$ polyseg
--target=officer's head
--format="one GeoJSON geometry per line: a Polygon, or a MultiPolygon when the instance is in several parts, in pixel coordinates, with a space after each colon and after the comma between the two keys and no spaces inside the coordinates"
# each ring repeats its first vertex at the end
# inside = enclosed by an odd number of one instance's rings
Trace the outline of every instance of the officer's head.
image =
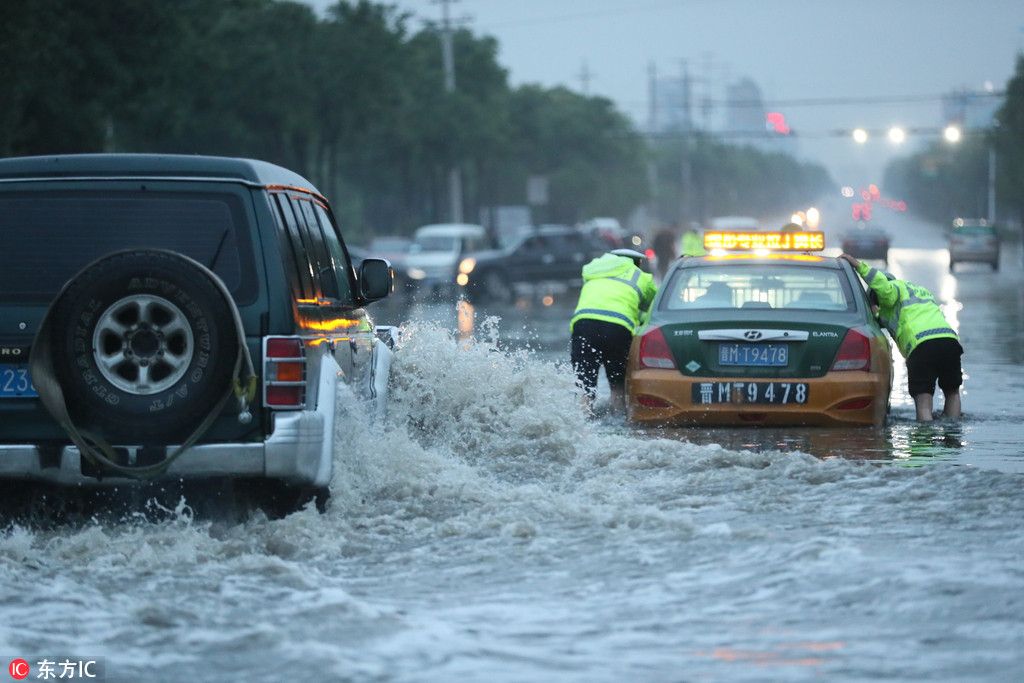
{"type": "Polygon", "coordinates": [[[641,263],[645,258],[645,255],[637,251],[626,248],[619,248],[611,251],[612,254],[625,257],[630,258],[637,267],[639,267],[641,263]]]}
{"type": "Polygon", "coordinates": [[[870,306],[871,312],[873,316],[877,317],[879,313],[879,301],[877,293],[872,289],[868,289],[867,294],[870,306]]]}

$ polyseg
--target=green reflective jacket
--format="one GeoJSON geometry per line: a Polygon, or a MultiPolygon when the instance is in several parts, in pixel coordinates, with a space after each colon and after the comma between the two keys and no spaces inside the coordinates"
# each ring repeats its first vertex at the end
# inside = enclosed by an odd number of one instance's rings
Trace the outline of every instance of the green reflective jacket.
{"type": "Polygon", "coordinates": [[[703,239],[697,232],[689,231],[682,235],[680,247],[680,253],[684,256],[701,256],[706,254],[703,244],[703,239]]]}
{"type": "Polygon", "coordinates": [[[904,280],[889,280],[884,273],[863,262],[859,262],[858,272],[872,290],[876,292],[879,302],[879,318],[889,331],[904,358],[908,358],[917,345],[928,339],[946,337],[959,338],[948,323],[930,291],[924,288],[904,280]]]}
{"type": "Polygon", "coordinates": [[[648,309],[657,291],[652,275],[638,268],[630,258],[608,253],[592,260],[583,267],[582,274],[584,283],[570,326],[571,330],[577,321],[584,318],[608,321],[623,325],[632,332],[636,332],[641,320],[641,312],[648,309]]]}

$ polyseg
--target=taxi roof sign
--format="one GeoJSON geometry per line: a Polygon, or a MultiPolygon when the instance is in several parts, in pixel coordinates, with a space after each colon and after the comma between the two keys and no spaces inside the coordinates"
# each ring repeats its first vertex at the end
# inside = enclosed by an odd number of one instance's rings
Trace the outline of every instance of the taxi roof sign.
{"type": "Polygon", "coordinates": [[[731,250],[747,251],[752,250],[787,251],[819,251],[824,249],[824,233],[819,231],[791,231],[771,232],[749,231],[709,231],[704,234],[704,245],[706,249],[731,250]]]}

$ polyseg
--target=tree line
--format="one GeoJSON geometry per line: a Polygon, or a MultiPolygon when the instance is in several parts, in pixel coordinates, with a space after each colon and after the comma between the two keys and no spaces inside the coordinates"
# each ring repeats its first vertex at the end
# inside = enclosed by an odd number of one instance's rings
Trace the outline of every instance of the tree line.
{"type": "Polygon", "coordinates": [[[823,168],[702,137],[686,140],[691,176],[684,178],[679,161],[681,139],[649,140],[607,99],[536,85],[511,87],[494,38],[454,29],[455,90],[446,89],[439,28],[410,29],[414,17],[392,6],[363,0],[338,2],[321,18],[308,5],[281,0],[28,0],[0,3],[0,156],[111,151],[249,156],[281,164],[310,178],[330,198],[341,221],[359,238],[377,234],[409,234],[417,225],[449,219],[448,179],[451,168],[460,168],[465,219],[475,223],[483,207],[525,204],[528,178],[543,175],[549,188],[544,220],[572,224],[593,216],[627,217],[637,206],[648,206],[657,221],[677,224],[718,214],[771,212],[792,205],[796,196],[812,197],[831,182],[823,168]],[[652,190],[651,174],[660,178],[661,192],[652,190]]]}
{"type": "Polygon", "coordinates": [[[1024,213],[1024,90],[1024,55],[1017,54],[1014,74],[1007,84],[1003,102],[996,112],[990,128],[965,137],[955,145],[936,140],[918,153],[891,163],[886,171],[885,186],[905,199],[915,212],[947,226],[956,218],[988,218],[990,173],[994,172],[997,224],[1019,223],[1024,213]]]}

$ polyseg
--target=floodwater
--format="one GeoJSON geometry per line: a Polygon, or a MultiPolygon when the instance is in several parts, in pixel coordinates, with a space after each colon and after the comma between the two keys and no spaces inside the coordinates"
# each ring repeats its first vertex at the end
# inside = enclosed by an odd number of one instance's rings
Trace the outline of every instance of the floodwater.
{"type": "Polygon", "coordinates": [[[966,348],[963,420],[917,425],[904,386],[894,390],[892,419],[883,430],[641,430],[616,420],[589,420],[579,411],[567,362],[567,300],[519,305],[500,311],[457,311],[442,304],[382,309],[377,321],[403,323],[388,418],[378,425],[347,411],[338,424],[331,504],[323,515],[309,509],[275,521],[256,514],[242,522],[194,516],[187,500],[157,521],[142,516],[85,520],[60,526],[6,525],[0,532],[0,650],[9,660],[99,660],[108,681],[912,681],[1024,681],[1024,462],[1021,270],[1010,254],[999,274],[968,267],[949,277],[939,248],[905,234],[895,242],[891,268],[932,287],[954,312],[966,348]]]}

